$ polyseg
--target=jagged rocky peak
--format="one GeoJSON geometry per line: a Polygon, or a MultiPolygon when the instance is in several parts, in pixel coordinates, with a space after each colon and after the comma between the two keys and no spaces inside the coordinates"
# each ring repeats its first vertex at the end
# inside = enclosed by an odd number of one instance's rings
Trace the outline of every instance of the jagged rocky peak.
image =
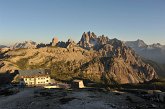
{"type": "Polygon", "coordinates": [[[84,32],[81,38],[81,39],[78,44],[80,47],[87,49],[91,49],[92,48],[96,50],[98,50],[99,49],[101,45],[107,44],[109,42],[109,38],[104,36],[104,35],[96,37],[98,36],[93,32],[90,32],[90,31],[86,33],[84,32]]]}
{"type": "Polygon", "coordinates": [[[101,45],[109,43],[110,39],[109,38],[104,36],[103,34],[101,37],[100,35],[97,39],[98,44],[102,44],[101,45]]]}
{"type": "Polygon", "coordinates": [[[33,41],[29,40],[31,41],[26,41],[21,43],[17,43],[12,46],[11,45],[11,49],[15,49],[24,48],[36,48],[37,47],[37,43],[33,41]]]}
{"type": "Polygon", "coordinates": [[[94,33],[89,31],[90,32],[85,33],[85,31],[82,36],[81,41],[86,41],[84,42],[90,43],[91,41],[96,39],[97,37],[94,33]]]}
{"type": "Polygon", "coordinates": [[[81,39],[78,44],[82,47],[88,49],[89,49],[95,45],[96,45],[97,41],[97,37],[93,32],[91,33],[90,31],[86,33],[84,32],[81,39]]]}
{"type": "Polygon", "coordinates": [[[147,64],[137,55],[135,53],[132,49],[128,47],[121,41],[117,39],[112,39],[106,44],[102,45],[102,46],[99,50],[100,57],[95,58],[88,63],[86,68],[83,68],[81,69],[84,74],[85,75],[89,74],[88,75],[92,74],[94,75],[92,78],[93,80],[103,78],[101,79],[105,82],[112,83],[114,82],[122,84],[131,83],[140,83],[145,81],[149,81],[158,78],[157,74],[153,68],[148,64],[147,64]]]}
{"type": "Polygon", "coordinates": [[[120,56],[124,58],[126,58],[127,54],[126,56],[127,52],[131,52],[135,57],[135,53],[132,53],[135,51],[131,51],[131,49],[127,47],[126,46],[123,42],[115,38],[113,39],[109,39],[109,41],[107,41],[107,43],[100,46],[98,50],[98,51],[104,55],[101,56],[106,57],[114,57],[112,56],[120,57],[120,56]]]}
{"type": "MultiPolygon", "coordinates": [[[[93,81],[96,79],[100,80],[100,78],[104,78],[103,82],[108,82],[108,84],[114,82],[123,84],[130,83],[140,83],[145,81],[149,81],[157,78],[157,74],[153,68],[148,64],[144,63],[138,55],[130,48],[125,45],[125,43],[115,38],[113,39],[108,39],[110,38],[103,36],[101,36],[97,38],[97,44],[95,47],[97,46],[97,51],[99,52],[99,56],[95,59],[91,60],[87,65],[89,65],[85,68],[83,68],[81,69],[84,74],[85,75],[89,75],[94,73],[94,77],[92,77],[93,81]]],[[[136,42],[141,42],[140,40],[136,42]]]]}

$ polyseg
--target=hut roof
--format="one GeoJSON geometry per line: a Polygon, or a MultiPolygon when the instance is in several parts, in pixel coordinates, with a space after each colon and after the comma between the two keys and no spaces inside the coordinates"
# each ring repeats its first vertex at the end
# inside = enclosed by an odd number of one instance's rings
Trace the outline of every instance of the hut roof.
{"type": "Polygon", "coordinates": [[[19,70],[19,75],[22,76],[29,77],[38,76],[49,75],[50,74],[50,70],[42,69],[37,69],[33,70],[19,70]]]}

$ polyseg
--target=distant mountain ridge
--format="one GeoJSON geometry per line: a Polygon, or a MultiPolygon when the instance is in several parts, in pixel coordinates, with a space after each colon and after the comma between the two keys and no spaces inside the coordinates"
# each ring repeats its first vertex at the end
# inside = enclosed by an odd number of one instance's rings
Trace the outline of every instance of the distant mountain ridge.
{"type": "Polygon", "coordinates": [[[37,43],[33,41],[25,41],[23,42],[14,44],[14,45],[9,48],[14,49],[27,48],[36,48],[37,47],[37,43]]]}
{"type": "Polygon", "coordinates": [[[144,48],[147,47],[147,44],[142,40],[139,39],[135,41],[126,41],[125,44],[130,47],[136,49],[140,48],[144,48]]]}
{"type": "Polygon", "coordinates": [[[135,41],[126,41],[125,43],[127,46],[132,48],[136,53],[143,57],[147,59],[152,60],[158,63],[165,64],[165,45],[162,45],[159,43],[148,45],[142,40],[137,39],[139,40],[135,41]]]}
{"type": "Polygon", "coordinates": [[[8,46],[4,45],[0,45],[0,48],[6,48],[8,46]]]}

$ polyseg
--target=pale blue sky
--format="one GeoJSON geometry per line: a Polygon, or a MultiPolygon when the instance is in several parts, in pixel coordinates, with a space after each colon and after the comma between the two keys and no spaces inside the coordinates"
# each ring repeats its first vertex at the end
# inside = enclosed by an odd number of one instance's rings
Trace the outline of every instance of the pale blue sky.
{"type": "Polygon", "coordinates": [[[165,45],[165,0],[0,0],[0,44],[10,44],[27,40],[32,40],[38,42],[42,42],[47,43],[51,41],[52,37],[57,36],[61,40],[66,41],[69,37],[77,41],[80,39],[83,32],[92,31],[99,35],[103,34],[112,38],[117,38],[121,40],[133,40],[142,39],[148,44],[160,42],[160,43],[165,45]]]}

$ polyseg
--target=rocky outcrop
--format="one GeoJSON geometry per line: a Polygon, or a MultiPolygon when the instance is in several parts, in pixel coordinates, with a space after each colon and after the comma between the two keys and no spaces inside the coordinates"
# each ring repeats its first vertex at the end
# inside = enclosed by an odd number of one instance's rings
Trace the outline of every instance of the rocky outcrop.
{"type": "Polygon", "coordinates": [[[109,38],[104,36],[105,35],[99,36],[97,37],[94,32],[90,32],[90,31],[86,33],[84,32],[81,38],[81,39],[78,44],[79,46],[85,49],[89,49],[87,50],[92,49],[97,50],[101,47],[103,46],[101,45],[108,44],[110,39],[109,38]]]}
{"type": "Polygon", "coordinates": [[[85,64],[84,65],[81,69],[82,73],[85,78],[94,80],[92,81],[97,81],[101,80],[105,83],[107,84],[114,83],[126,84],[127,83],[141,83],[145,81],[149,81],[158,78],[157,74],[153,68],[148,64],[144,63],[140,58],[141,57],[137,56],[133,50],[125,46],[125,44],[119,40],[115,39],[111,39],[113,40],[109,40],[108,44],[104,44],[104,42],[102,46],[99,50],[100,55],[101,53],[101,57],[96,58],[85,64]]]}
{"type": "Polygon", "coordinates": [[[97,37],[93,32],[91,33],[90,31],[86,33],[84,32],[81,39],[78,44],[79,46],[85,48],[85,49],[89,49],[94,46],[96,45],[97,41],[97,37]]]}
{"type": "Polygon", "coordinates": [[[58,42],[58,38],[56,37],[55,36],[52,40],[52,44],[51,42],[52,46],[56,46],[58,42]]]}
{"type": "Polygon", "coordinates": [[[66,42],[60,41],[57,43],[57,47],[66,48],[72,48],[78,45],[71,39],[67,39],[69,40],[66,42]]]}
{"type": "Polygon", "coordinates": [[[71,39],[67,39],[69,40],[66,42],[66,48],[72,48],[78,45],[71,39]]]}

